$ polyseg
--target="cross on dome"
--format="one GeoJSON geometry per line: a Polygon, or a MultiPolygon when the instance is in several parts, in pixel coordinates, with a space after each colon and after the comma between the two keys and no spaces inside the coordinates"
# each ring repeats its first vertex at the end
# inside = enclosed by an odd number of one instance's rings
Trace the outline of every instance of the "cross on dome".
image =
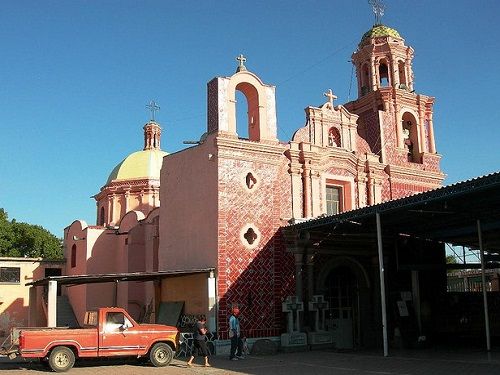
{"type": "Polygon", "coordinates": [[[323,94],[324,96],[328,98],[328,101],[331,108],[333,108],[333,103],[336,98],[337,100],[337,96],[333,94],[332,90],[331,89],[327,89],[329,90],[323,94]]]}
{"type": "Polygon", "coordinates": [[[245,58],[243,54],[240,54],[236,59],[238,62],[238,66],[236,72],[245,71],[247,70],[244,64],[245,63],[247,59],[245,58]]]}
{"type": "Polygon", "coordinates": [[[375,15],[375,25],[377,25],[381,24],[381,19],[384,14],[385,10],[385,6],[382,1],[383,0],[370,0],[368,1],[372,8],[372,9],[375,15]]]}
{"type": "Polygon", "coordinates": [[[147,107],[151,112],[151,121],[155,121],[155,112],[159,111],[160,109],[160,108],[154,100],[151,100],[149,104],[146,105],[146,109],[147,107]]]}

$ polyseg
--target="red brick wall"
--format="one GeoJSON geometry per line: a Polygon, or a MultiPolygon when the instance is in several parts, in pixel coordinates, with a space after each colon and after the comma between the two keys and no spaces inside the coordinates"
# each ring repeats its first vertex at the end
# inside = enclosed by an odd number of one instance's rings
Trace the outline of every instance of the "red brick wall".
{"type": "Polygon", "coordinates": [[[243,334],[249,337],[271,336],[280,334],[282,329],[281,302],[285,296],[293,293],[294,284],[293,280],[294,270],[293,257],[285,251],[279,228],[285,224],[280,218],[291,217],[291,200],[290,177],[287,172],[287,161],[286,157],[276,158],[270,164],[263,155],[259,161],[219,159],[219,208],[218,239],[219,243],[218,264],[218,293],[219,298],[218,325],[221,338],[227,338],[227,325],[231,304],[239,304],[243,334]],[[250,249],[240,237],[241,229],[250,224],[260,235],[258,246],[250,249]],[[257,180],[257,185],[250,190],[246,187],[244,178],[249,171],[257,180]]]}

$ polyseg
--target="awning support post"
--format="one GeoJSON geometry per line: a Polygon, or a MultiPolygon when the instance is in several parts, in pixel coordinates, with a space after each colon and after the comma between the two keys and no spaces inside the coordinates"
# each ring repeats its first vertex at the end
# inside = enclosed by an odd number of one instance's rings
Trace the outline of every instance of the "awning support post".
{"type": "Polygon", "coordinates": [[[382,320],[383,338],[384,356],[387,357],[388,355],[388,348],[387,325],[386,307],[385,284],[384,267],[383,252],[382,235],[380,215],[377,211],[376,216],[377,236],[378,252],[379,262],[380,284],[381,300],[382,320]]]}
{"type": "Polygon", "coordinates": [[[486,344],[488,353],[491,349],[490,334],[489,320],[488,307],[487,296],[485,275],[484,252],[483,244],[482,239],[482,233],[480,220],[478,219],[477,221],[478,239],[480,251],[481,269],[482,290],[483,294],[483,302],[485,322],[486,344]]]}
{"type": "Polygon", "coordinates": [[[48,290],[47,313],[47,327],[57,327],[57,281],[52,280],[48,282],[48,290]]]}
{"type": "Polygon", "coordinates": [[[208,327],[211,330],[215,332],[217,331],[216,320],[217,313],[216,312],[217,307],[216,288],[216,280],[215,276],[214,271],[210,271],[209,276],[207,281],[208,287],[208,327]]]}

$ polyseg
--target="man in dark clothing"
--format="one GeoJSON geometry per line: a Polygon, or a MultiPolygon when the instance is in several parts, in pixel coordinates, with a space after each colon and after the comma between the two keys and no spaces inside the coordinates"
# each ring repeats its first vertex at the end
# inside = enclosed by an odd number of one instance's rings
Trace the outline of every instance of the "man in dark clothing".
{"type": "Polygon", "coordinates": [[[245,359],[242,355],[242,349],[243,343],[241,337],[240,324],[238,316],[239,316],[239,309],[236,305],[232,310],[232,314],[229,319],[229,335],[231,342],[230,356],[230,360],[245,359]]]}
{"type": "Polygon", "coordinates": [[[208,357],[209,353],[206,343],[206,337],[207,329],[205,325],[206,323],[206,319],[205,315],[200,315],[198,320],[195,325],[193,334],[194,344],[193,351],[191,356],[187,363],[188,367],[192,367],[192,362],[196,355],[204,357],[205,362],[204,366],[209,367],[211,366],[208,361],[208,357]]]}

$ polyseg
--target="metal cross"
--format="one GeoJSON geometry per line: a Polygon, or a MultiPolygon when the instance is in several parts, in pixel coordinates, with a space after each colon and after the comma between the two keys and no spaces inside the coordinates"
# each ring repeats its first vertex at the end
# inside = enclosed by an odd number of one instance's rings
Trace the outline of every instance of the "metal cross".
{"type": "Polygon", "coordinates": [[[237,66],[236,72],[245,71],[247,70],[244,64],[246,62],[246,58],[241,54],[235,59],[239,62],[238,68],[237,66]]]}
{"type": "Polygon", "coordinates": [[[385,9],[385,5],[383,4],[382,0],[368,0],[369,3],[372,7],[372,9],[375,15],[375,24],[377,25],[381,24],[381,19],[384,14],[385,9]]]}
{"type": "Polygon", "coordinates": [[[329,90],[325,93],[324,92],[324,96],[329,98],[329,102],[331,107],[333,108],[333,101],[338,97],[334,95],[331,89],[327,89],[329,90]]]}
{"type": "Polygon", "coordinates": [[[149,104],[146,105],[146,109],[147,107],[151,112],[151,120],[154,121],[155,121],[155,112],[159,111],[160,109],[160,108],[154,100],[151,100],[149,104]]]}
{"type": "Polygon", "coordinates": [[[244,63],[246,62],[246,58],[241,54],[235,59],[239,62],[239,66],[241,67],[244,67],[244,63]]]}

